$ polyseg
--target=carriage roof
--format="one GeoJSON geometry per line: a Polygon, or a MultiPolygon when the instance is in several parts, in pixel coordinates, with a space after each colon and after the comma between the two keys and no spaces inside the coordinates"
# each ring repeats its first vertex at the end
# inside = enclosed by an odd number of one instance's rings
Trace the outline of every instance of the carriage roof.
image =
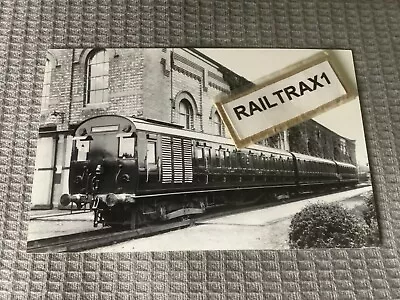
{"type": "MultiPolygon", "coordinates": [[[[183,129],[182,126],[178,125],[171,124],[159,121],[150,120],[146,120],[138,118],[132,117],[128,117],[116,115],[104,115],[91,118],[83,122],[78,126],[77,130],[82,126],[87,125],[87,123],[96,120],[97,122],[99,118],[112,118],[119,117],[130,121],[135,128],[140,131],[144,131],[164,134],[183,137],[200,141],[208,142],[212,143],[213,142],[217,143],[231,146],[235,147],[235,145],[231,139],[219,136],[202,133],[183,129]]],[[[253,145],[245,148],[249,150],[263,151],[267,151],[273,154],[284,156],[292,156],[289,152],[284,150],[258,145],[253,145]]],[[[106,121],[104,124],[108,124],[106,121]]]]}
{"type": "Polygon", "coordinates": [[[316,157],[308,155],[292,152],[292,153],[296,159],[298,159],[308,161],[312,161],[316,162],[329,164],[334,165],[335,165],[334,161],[327,159],[316,157]]]}
{"type": "Polygon", "coordinates": [[[343,162],[335,161],[335,164],[336,162],[339,166],[348,167],[355,168],[356,166],[352,164],[343,162]]]}
{"type": "MultiPolygon", "coordinates": [[[[235,145],[231,139],[224,137],[202,133],[189,130],[186,130],[175,125],[161,124],[154,122],[149,121],[136,118],[128,118],[131,120],[138,130],[157,132],[171,135],[182,136],[193,139],[207,142],[213,142],[228,145],[235,147],[235,145]]],[[[245,148],[250,150],[267,151],[274,154],[286,156],[291,156],[290,153],[284,150],[258,145],[253,145],[245,148]]]]}

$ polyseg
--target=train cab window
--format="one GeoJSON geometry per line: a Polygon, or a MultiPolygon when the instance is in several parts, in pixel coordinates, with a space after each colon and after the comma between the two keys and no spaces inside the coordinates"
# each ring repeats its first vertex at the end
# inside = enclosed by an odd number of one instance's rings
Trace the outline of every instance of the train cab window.
{"type": "Polygon", "coordinates": [[[135,153],[135,137],[120,137],[119,140],[119,150],[118,157],[123,158],[133,158],[135,153]]]}
{"type": "Polygon", "coordinates": [[[148,141],[147,146],[147,163],[150,164],[156,164],[156,141],[148,141]]]}
{"type": "Polygon", "coordinates": [[[78,140],[76,141],[77,155],[77,161],[85,161],[87,160],[87,156],[89,152],[90,148],[90,140],[78,140]]]}

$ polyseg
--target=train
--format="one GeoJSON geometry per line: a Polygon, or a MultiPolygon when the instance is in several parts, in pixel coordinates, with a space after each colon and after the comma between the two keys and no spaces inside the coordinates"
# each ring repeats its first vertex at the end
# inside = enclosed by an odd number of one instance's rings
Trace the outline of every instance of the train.
{"type": "Polygon", "coordinates": [[[355,186],[358,182],[356,165],[287,151],[259,145],[255,145],[242,149],[237,149],[231,139],[183,129],[181,126],[160,121],[113,115],[102,115],[87,119],[79,124],[74,132],[69,177],[69,194],[62,194],[60,201],[61,205],[84,209],[88,206],[94,213],[94,227],[101,223],[105,226],[120,227],[129,226],[132,230],[153,221],[165,221],[203,213],[210,207],[241,204],[254,199],[268,199],[279,194],[295,194],[319,190],[355,186]]]}

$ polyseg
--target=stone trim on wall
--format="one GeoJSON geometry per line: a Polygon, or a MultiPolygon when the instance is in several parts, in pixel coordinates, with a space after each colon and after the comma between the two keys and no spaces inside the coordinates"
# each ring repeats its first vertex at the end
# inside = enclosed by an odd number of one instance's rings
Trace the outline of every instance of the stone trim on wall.
{"type": "Polygon", "coordinates": [[[192,106],[194,115],[196,115],[201,116],[202,114],[200,110],[199,111],[198,106],[195,99],[194,98],[189,92],[185,91],[182,91],[178,93],[177,94],[172,100],[173,103],[172,104],[173,109],[175,109],[179,107],[179,103],[183,100],[185,99],[188,100],[191,105],[192,106]]]}

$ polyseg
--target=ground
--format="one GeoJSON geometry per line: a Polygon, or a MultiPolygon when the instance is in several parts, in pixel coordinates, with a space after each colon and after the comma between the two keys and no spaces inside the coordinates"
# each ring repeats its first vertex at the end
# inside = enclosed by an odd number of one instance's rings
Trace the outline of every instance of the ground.
{"type": "Polygon", "coordinates": [[[170,232],[151,237],[138,239],[106,247],[95,249],[87,252],[124,252],[147,251],[179,251],[202,250],[249,250],[272,249],[288,249],[288,234],[291,217],[309,203],[325,202],[340,202],[344,207],[353,208],[362,204],[362,199],[360,195],[370,190],[372,187],[367,187],[334,194],[281,205],[258,210],[214,219],[198,223],[194,226],[180,230],[170,232]]]}

